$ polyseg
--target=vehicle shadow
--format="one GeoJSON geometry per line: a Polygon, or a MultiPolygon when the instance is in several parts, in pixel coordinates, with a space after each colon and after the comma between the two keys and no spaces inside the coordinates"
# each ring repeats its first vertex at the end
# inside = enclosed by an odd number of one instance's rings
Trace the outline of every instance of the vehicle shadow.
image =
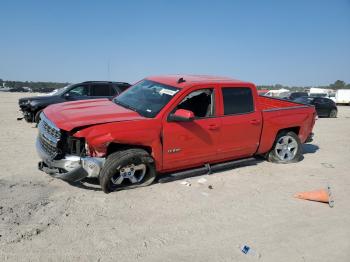
{"type": "Polygon", "coordinates": [[[319,146],[312,144],[303,144],[303,153],[306,154],[311,154],[315,153],[319,150],[319,146]]]}
{"type": "Polygon", "coordinates": [[[83,180],[75,182],[68,182],[68,184],[72,185],[72,186],[83,189],[94,191],[102,191],[101,187],[100,186],[98,178],[84,178],[83,180]]]}

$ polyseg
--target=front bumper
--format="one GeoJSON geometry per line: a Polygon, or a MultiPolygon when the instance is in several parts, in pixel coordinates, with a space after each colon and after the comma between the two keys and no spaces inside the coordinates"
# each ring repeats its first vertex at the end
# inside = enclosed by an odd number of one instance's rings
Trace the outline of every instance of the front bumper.
{"type": "Polygon", "coordinates": [[[105,158],[86,157],[82,157],[71,155],[67,155],[62,159],[57,160],[53,160],[45,151],[41,145],[39,139],[36,140],[36,149],[39,157],[43,160],[38,163],[38,169],[48,174],[53,177],[61,179],[66,181],[73,182],[79,181],[86,177],[98,177],[101,170],[105,162],[105,158]]]}
{"type": "Polygon", "coordinates": [[[34,113],[27,109],[22,109],[21,107],[20,111],[22,114],[24,119],[28,122],[34,122],[34,113]]]}

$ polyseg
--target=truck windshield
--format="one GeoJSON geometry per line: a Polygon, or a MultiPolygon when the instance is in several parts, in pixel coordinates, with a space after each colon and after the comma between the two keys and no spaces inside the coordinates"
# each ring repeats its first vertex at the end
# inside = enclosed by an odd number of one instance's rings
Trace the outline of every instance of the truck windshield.
{"type": "Polygon", "coordinates": [[[151,118],[155,117],[161,110],[175,95],[180,89],[148,80],[142,80],[142,81],[131,87],[121,94],[112,100],[115,102],[115,103],[132,110],[137,112],[141,115],[146,117],[151,118]]]}

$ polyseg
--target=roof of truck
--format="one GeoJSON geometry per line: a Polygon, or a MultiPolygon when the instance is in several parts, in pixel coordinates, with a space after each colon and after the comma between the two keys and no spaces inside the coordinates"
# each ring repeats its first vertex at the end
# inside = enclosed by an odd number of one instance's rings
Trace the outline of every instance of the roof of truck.
{"type": "Polygon", "coordinates": [[[155,76],[147,77],[148,80],[151,80],[160,83],[180,88],[183,88],[193,84],[202,83],[208,84],[213,83],[227,83],[244,84],[246,85],[251,83],[227,77],[216,76],[204,75],[183,75],[177,74],[179,75],[167,75],[155,76]]]}

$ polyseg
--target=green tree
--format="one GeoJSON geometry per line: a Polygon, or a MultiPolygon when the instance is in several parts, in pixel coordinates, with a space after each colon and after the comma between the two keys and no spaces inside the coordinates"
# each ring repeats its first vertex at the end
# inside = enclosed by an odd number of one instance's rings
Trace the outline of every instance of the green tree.
{"type": "Polygon", "coordinates": [[[331,83],[330,87],[337,90],[338,89],[344,89],[346,87],[346,83],[345,82],[341,80],[339,80],[335,81],[332,85],[331,83]]]}

